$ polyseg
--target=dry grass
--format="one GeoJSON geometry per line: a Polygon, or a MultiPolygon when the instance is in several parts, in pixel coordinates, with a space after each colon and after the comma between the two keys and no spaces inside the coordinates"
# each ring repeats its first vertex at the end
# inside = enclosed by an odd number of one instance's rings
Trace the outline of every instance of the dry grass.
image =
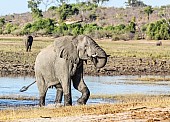
{"type": "Polygon", "coordinates": [[[58,108],[29,108],[25,109],[9,110],[1,110],[0,113],[0,120],[12,120],[26,118],[31,118],[48,117],[57,117],[72,116],[87,115],[100,114],[115,113],[122,112],[124,107],[127,106],[131,106],[130,104],[114,105],[108,104],[102,105],[95,105],[77,106],[62,107],[58,108]]]}
{"type": "MultiPolygon", "coordinates": [[[[112,98],[112,99],[121,101],[121,103],[117,104],[104,104],[76,106],[72,106],[56,108],[50,108],[46,107],[38,108],[40,107],[34,108],[23,108],[11,110],[1,110],[0,113],[0,120],[4,121],[8,121],[20,119],[36,118],[45,117],[60,117],[71,116],[90,115],[101,115],[118,113],[128,111],[131,109],[135,109],[142,106],[143,107],[165,107],[169,105],[170,103],[170,101],[169,96],[163,96],[143,95],[135,94],[133,95],[119,95],[112,97],[108,95],[103,95],[104,98],[112,98]]],[[[97,96],[92,96],[93,98],[96,97],[96,98],[100,96],[100,98],[103,96],[101,95],[97,96]]]]}
{"type": "Polygon", "coordinates": [[[159,59],[170,58],[170,50],[169,45],[170,47],[170,42],[168,41],[162,41],[163,45],[164,46],[156,46],[156,41],[155,41],[138,40],[134,41],[106,41],[108,42],[102,41],[97,42],[105,49],[107,53],[114,57],[128,57],[149,58],[155,58],[159,59]]]}
{"type": "Polygon", "coordinates": [[[127,103],[125,104],[134,103],[139,103],[145,106],[156,107],[164,107],[169,105],[170,103],[170,96],[168,95],[151,95],[135,94],[128,94],[124,95],[115,95],[117,96],[113,95],[91,95],[91,98],[96,99],[98,98],[103,99],[110,99],[115,101],[119,103],[120,105],[120,103],[124,104],[127,103]]]}
{"type": "MultiPolygon", "coordinates": [[[[162,41],[163,45],[164,46],[156,46],[156,41],[137,40],[135,41],[112,41],[108,40],[104,41],[97,41],[97,43],[109,54],[113,57],[135,57],[144,58],[142,57],[149,58],[155,58],[159,59],[170,58],[170,50],[169,45],[170,47],[170,42],[168,41],[162,41]]],[[[15,53],[19,56],[17,57],[25,57],[27,60],[27,57],[33,57],[32,61],[34,61],[36,56],[41,49],[47,46],[52,43],[54,39],[47,37],[36,37],[34,40],[31,53],[26,53],[25,50],[24,44],[22,40],[22,37],[4,37],[0,36],[0,52],[7,53],[15,53]]]]}
{"type": "Polygon", "coordinates": [[[5,37],[7,38],[0,37],[0,52],[1,60],[4,62],[20,63],[25,64],[34,64],[35,60],[35,59],[37,55],[40,51],[43,48],[51,44],[53,41],[49,39],[50,40],[43,41],[45,40],[41,41],[39,39],[37,40],[35,39],[33,43],[32,50],[32,51],[28,53],[28,52],[25,51],[25,46],[23,41],[21,37],[20,38],[5,37]]]}

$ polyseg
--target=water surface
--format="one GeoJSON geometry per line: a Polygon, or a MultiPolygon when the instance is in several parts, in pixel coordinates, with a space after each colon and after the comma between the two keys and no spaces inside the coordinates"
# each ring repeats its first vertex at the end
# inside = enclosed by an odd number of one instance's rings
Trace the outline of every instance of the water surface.
{"type": "MultiPolygon", "coordinates": [[[[154,95],[161,94],[170,94],[170,86],[168,81],[164,82],[166,81],[160,83],[159,80],[157,83],[151,84],[140,83],[140,82],[132,80],[138,78],[138,76],[103,76],[99,77],[91,76],[85,76],[84,78],[86,83],[90,90],[91,94],[101,95],[99,94],[110,95],[133,94],[150,94],[154,95]]],[[[1,77],[0,80],[0,96],[12,96],[10,97],[18,96],[31,97],[38,98],[39,94],[38,93],[37,85],[35,84],[30,87],[27,91],[23,92],[19,92],[20,89],[24,86],[28,85],[33,82],[36,79],[32,77],[1,77]]],[[[38,100],[20,100],[4,99],[0,99],[0,109],[6,108],[8,106],[9,107],[24,106],[33,106],[38,105],[38,100]]],[[[46,105],[54,103],[54,101],[56,93],[56,89],[54,88],[48,90],[46,98],[46,105]]],[[[87,103],[88,104],[101,103],[103,103],[116,102],[114,101],[100,99],[89,99],[87,103]]],[[[72,87],[72,90],[73,104],[76,104],[76,100],[81,96],[81,93],[76,90],[72,87]]]]}

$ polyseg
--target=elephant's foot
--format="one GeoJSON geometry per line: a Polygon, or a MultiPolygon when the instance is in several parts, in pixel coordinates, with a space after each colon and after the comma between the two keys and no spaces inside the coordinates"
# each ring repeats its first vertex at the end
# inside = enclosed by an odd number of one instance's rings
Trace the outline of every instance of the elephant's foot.
{"type": "Polygon", "coordinates": [[[64,106],[60,103],[56,103],[55,106],[57,108],[64,106]]]}
{"type": "Polygon", "coordinates": [[[41,96],[39,101],[39,105],[40,107],[45,106],[45,97],[43,96],[41,96]]]}
{"type": "Polygon", "coordinates": [[[55,103],[58,104],[56,103],[61,103],[62,101],[63,91],[61,90],[57,90],[55,103]]]}
{"type": "Polygon", "coordinates": [[[71,106],[72,104],[72,100],[70,95],[64,95],[64,106],[71,106]]]}
{"type": "Polygon", "coordinates": [[[86,104],[87,101],[90,95],[90,92],[88,88],[86,87],[82,89],[84,90],[80,91],[82,92],[82,96],[77,100],[78,104],[82,105],[86,104]]]}

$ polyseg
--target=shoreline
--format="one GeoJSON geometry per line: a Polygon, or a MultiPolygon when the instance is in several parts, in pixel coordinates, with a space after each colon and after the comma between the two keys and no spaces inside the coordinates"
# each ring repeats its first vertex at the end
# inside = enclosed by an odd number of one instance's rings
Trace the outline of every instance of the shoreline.
{"type": "MultiPolygon", "coordinates": [[[[110,57],[108,60],[108,62],[105,67],[100,69],[101,70],[96,69],[90,61],[89,60],[87,64],[84,64],[84,75],[95,76],[106,76],[125,75],[160,75],[165,76],[170,75],[170,60],[168,59],[164,60],[158,59],[153,60],[153,59],[146,58],[140,59],[142,58],[133,58],[135,57],[129,58],[130,57],[124,58],[116,58],[110,57]]],[[[20,63],[16,64],[17,63],[11,63],[1,62],[0,69],[0,76],[23,76],[34,76],[34,64],[24,64],[20,63]]]]}

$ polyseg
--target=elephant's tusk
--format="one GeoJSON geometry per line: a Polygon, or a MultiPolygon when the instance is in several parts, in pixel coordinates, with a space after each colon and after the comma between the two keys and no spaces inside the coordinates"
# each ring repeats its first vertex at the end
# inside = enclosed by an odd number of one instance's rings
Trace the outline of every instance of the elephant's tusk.
{"type": "Polygon", "coordinates": [[[92,56],[93,58],[97,57],[97,54],[93,54],[92,56]]]}
{"type": "Polygon", "coordinates": [[[90,57],[94,58],[98,57],[96,58],[103,58],[110,57],[110,55],[103,56],[99,56],[96,54],[94,54],[90,57]]]}

